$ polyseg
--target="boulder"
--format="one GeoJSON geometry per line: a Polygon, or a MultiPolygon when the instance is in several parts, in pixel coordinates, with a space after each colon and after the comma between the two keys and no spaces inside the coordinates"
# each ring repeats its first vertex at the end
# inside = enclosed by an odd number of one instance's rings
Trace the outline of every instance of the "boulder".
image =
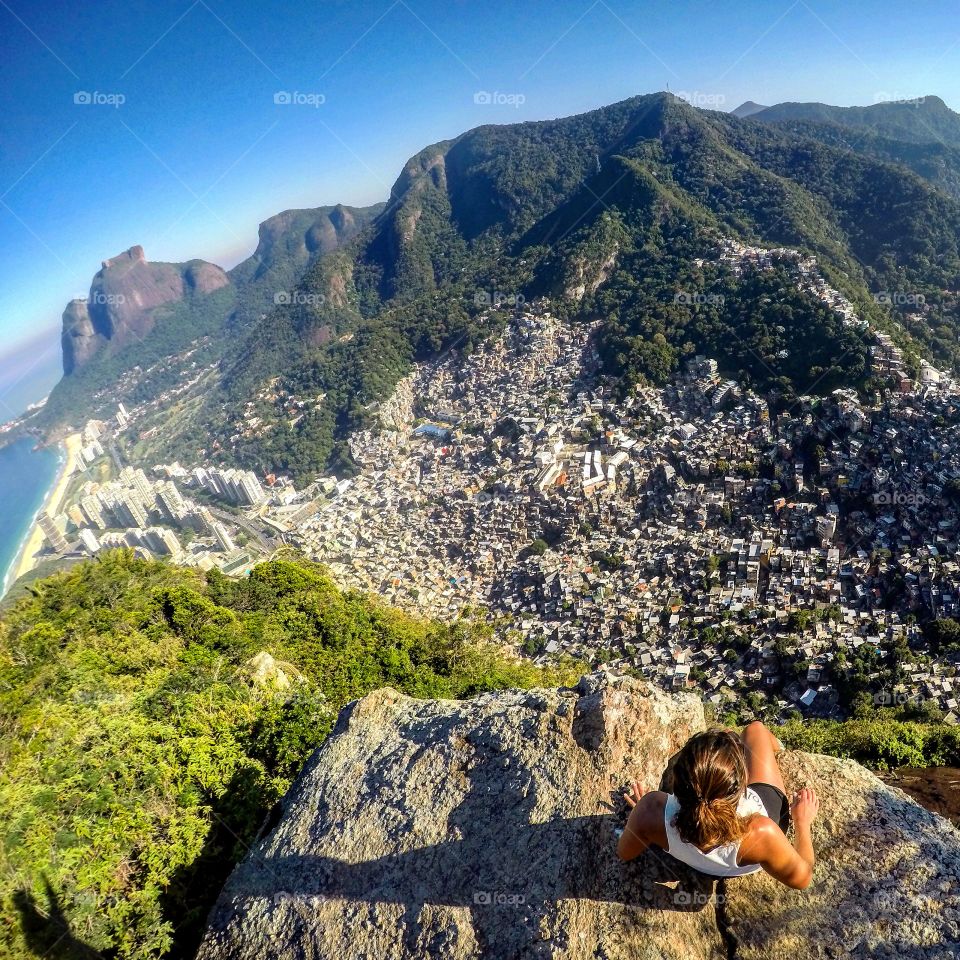
{"type": "Polygon", "coordinates": [[[235,869],[212,912],[197,960],[240,960],[244,958],[396,960],[407,958],[579,958],[595,960],[709,960],[716,958],[904,957],[948,958],[960,948],[960,836],[952,826],[852,762],[789,752],[782,757],[789,788],[812,784],[822,796],[822,814],[813,831],[818,860],[813,887],[798,893],[759,874],[718,885],[653,849],[629,864],[615,857],[616,832],[625,817],[619,793],[633,779],[655,790],[671,757],[691,734],[706,726],[701,701],[690,694],[668,694],[636,680],[601,673],[583,678],[576,689],[497,692],[465,701],[418,701],[384,688],[348,706],[285,798],[274,827],[235,869]]]}

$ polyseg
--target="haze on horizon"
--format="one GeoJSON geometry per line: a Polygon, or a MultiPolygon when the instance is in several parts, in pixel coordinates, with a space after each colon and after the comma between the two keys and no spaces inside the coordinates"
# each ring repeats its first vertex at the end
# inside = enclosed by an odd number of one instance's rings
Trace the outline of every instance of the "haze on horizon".
{"type": "Polygon", "coordinates": [[[384,1],[376,6],[335,0],[314,17],[278,4],[242,2],[229,9],[201,0],[169,6],[107,2],[92,9],[46,0],[37,6],[0,2],[6,80],[2,93],[6,132],[0,163],[0,398],[17,407],[28,390],[46,392],[58,376],[60,315],[67,300],[84,295],[100,261],[139,242],[150,260],[208,259],[229,268],[254,250],[257,223],[286,208],[334,203],[366,204],[385,199],[404,161],[424,146],[478,125],[569,115],[641,93],[668,88],[698,105],[729,111],[744,101],[818,100],[846,106],[935,94],[954,107],[960,104],[960,75],[950,67],[960,34],[952,6],[940,1],[909,9],[888,0],[838,10],[823,0],[799,0],[774,6],[751,0],[730,9],[692,0],[675,3],[609,2],[603,0],[527,5],[384,1]]]}

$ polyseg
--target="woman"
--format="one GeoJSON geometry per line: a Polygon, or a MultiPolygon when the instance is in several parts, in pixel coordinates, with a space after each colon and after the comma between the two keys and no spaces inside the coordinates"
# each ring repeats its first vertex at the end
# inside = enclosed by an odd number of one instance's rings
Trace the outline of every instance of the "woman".
{"type": "Polygon", "coordinates": [[[657,846],[700,872],[719,877],[736,877],[763,870],[793,889],[806,889],[811,881],[815,859],[809,830],[820,806],[813,789],[801,789],[789,806],[776,756],[783,744],[759,721],[749,724],[740,735],[728,730],[712,730],[693,736],[679,752],[672,772],[673,794],[657,791],[644,794],[638,783],[634,784],[633,796],[625,795],[632,809],[618,845],[618,854],[623,861],[635,858],[649,846],[657,846]],[[796,841],[792,846],[785,835],[792,816],[796,841]]]}

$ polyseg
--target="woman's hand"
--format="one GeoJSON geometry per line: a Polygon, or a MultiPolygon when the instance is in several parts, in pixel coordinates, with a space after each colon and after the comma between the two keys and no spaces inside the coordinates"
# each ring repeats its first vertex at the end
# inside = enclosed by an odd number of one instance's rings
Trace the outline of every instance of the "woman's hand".
{"type": "Polygon", "coordinates": [[[796,793],[791,808],[791,813],[794,823],[800,826],[809,827],[819,812],[819,800],[813,788],[804,788],[796,793]]]}
{"type": "Polygon", "coordinates": [[[631,793],[624,793],[622,796],[631,809],[635,808],[644,795],[644,791],[638,782],[633,782],[631,793]]]}
{"type": "Polygon", "coordinates": [[[629,809],[626,826],[621,830],[617,831],[618,837],[617,853],[621,860],[630,860],[640,855],[647,847],[642,821],[644,817],[644,811],[637,808],[645,792],[638,782],[633,782],[631,791],[621,795],[627,804],[629,809]]]}

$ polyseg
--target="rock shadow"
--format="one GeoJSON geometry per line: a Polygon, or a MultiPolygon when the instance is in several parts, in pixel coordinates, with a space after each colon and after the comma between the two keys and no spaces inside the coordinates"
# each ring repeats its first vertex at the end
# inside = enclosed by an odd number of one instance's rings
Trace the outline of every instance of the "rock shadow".
{"type": "Polygon", "coordinates": [[[33,956],[46,958],[46,960],[111,960],[112,954],[97,950],[74,935],[55,891],[49,881],[44,877],[44,893],[47,901],[46,912],[41,911],[32,892],[25,889],[16,890],[12,897],[13,904],[19,915],[22,934],[27,948],[33,956]]]}
{"type": "Polygon", "coordinates": [[[420,913],[428,906],[467,907],[470,911],[474,932],[486,955],[509,957],[539,938],[540,919],[556,916],[565,900],[600,901],[629,907],[631,925],[657,922],[638,915],[648,911],[698,912],[714,904],[714,879],[698,873],[652,847],[633,862],[623,863],[615,856],[614,817],[598,814],[527,825],[520,831],[503,831],[498,843],[487,834],[483,843],[473,842],[469,836],[354,864],[331,856],[303,855],[269,857],[254,853],[228,885],[227,895],[285,900],[309,924],[313,903],[328,899],[370,904],[392,903],[402,905],[405,930],[417,930],[420,913]]]}

